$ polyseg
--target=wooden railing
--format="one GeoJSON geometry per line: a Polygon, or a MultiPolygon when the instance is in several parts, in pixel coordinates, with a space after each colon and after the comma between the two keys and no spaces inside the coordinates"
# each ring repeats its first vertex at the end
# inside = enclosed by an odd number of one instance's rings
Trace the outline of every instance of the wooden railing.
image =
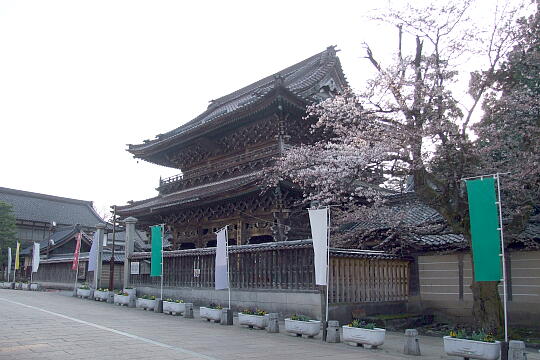
{"type": "MultiPolygon", "coordinates": [[[[313,250],[311,241],[306,240],[252,245],[230,246],[230,277],[231,287],[235,289],[255,289],[310,291],[318,291],[315,281],[313,265],[313,250]]],[[[408,298],[408,261],[382,252],[376,252],[332,249],[330,253],[330,284],[329,291],[330,303],[347,303],[393,301],[402,301],[408,298]]],[[[164,287],[214,288],[214,272],[215,248],[201,249],[168,251],[164,252],[164,287]]],[[[160,277],[150,277],[150,253],[135,253],[130,260],[140,262],[140,274],[130,276],[130,283],[134,286],[145,286],[160,287],[160,277]]]]}
{"type": "Polygon", "coordinates": [[[329,303],[351,303],[370,302],[393,301],[402,301],[407,300],[408,294],[408,276],[409,272],[408,268],[409,262],[404,260],[394,259],[371,259],[351,257],[331,257],[330,265],[329,298],[329,303]]]}

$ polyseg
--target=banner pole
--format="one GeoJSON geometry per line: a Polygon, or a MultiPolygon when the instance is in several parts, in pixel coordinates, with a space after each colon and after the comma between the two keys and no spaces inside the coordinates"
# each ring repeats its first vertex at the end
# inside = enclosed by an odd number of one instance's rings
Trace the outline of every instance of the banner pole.
{"type": "Polygon", "coordinates": [[[327,219],[328,223],[327,230],[327,258],[326,279],[326,305],[325,318],[326,324],[324,325],[327,325],[329,316],[328,312],[329,310],[329,280],[330,258],[330,224],[331,226],[330,217],[330,207],[327,207],[327,219]]]}
{"type": "Polygon", "coordinates": [[[164,224],[161,224],[162,233],[161,244],[161,282],[160,299],[163,300],[163,275],[164,277],[163,270],[164,266],[163,255],[163,251],[164,233],[164,224]]]}
{"type": "Polygon", "coordinates": [[[227,267],[227,271],[228,291],[228,308],[231,309],[231,288],[230,279],[229,260],[229,253],[228,234],[228,225],[226,225],[225,228],[226,247],[227,267]]]}
{"type": "Polygon", "coordinates": [[[504,315],[505,337],[505,342],[508,342],[508,327],[507,304],[507,292],[506,285],[507,287],[506,272],[505,250],[504,241],[503,227],[502,214],[502,209],[500,187],[500,173],[495,174],[497,182],[497,191],[498,199],[497,203],[499,210],[499,226],[501,242],[501,255],[502,259],[503,281],[503,295],[504,315]]]}

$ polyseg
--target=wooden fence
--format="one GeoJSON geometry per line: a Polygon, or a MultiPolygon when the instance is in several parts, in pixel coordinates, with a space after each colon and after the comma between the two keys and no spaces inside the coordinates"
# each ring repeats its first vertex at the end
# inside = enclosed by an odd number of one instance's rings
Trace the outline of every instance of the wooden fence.
{"type": "MultiPolygon", "coordinates": [[[[252,245],[231,246],[229,256],[231,289],[264,289],[306,291],[318,291],[315,281],[313,261],[314,261],[312,242],[305,240],[252,245]]],[[[329,295],[331,303],[344,303],[402,301],[407,300],[408,292],[409,261],[387,254],[378,252],[332,249],[330,253],[330,282],[329,295]]],[[[163,281],[165,287],[214,288],[214,272],[215,248],[169,251],[164,252],[164,274],[163,281]]],[[[160,287],[161,277],[150,277],[150,253],[135,253],[130,260],[139,263],[139,274],[130,276],[130,283],[134,286],[143,286],[160,287]]]]}

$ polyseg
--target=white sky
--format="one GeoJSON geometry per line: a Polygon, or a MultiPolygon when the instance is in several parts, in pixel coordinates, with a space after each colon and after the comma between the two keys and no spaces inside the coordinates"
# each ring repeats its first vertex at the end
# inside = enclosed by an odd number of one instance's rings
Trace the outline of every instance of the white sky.
{"type": "Polygon", "coordinates": [[[363,59],[362,41],[368,41],[376,53],[388,57],[398,38],[393,29],[370,23],[363,17],[372,6],[386,7],[390,1],[194,1],[54,1],[4,1],[0,5],[0,186],[93,201],[101,213],[111,205],[155,196],[159,178],[174,175],[180,171],[135,160],[125,149],[128,143],[136,144],[179,126],[205,110],[210,100],[220,97],[324,50],[328,45],[337,45],[345,74],[353,87],[359,88],[372,73],[367,60],[363,59]]]}

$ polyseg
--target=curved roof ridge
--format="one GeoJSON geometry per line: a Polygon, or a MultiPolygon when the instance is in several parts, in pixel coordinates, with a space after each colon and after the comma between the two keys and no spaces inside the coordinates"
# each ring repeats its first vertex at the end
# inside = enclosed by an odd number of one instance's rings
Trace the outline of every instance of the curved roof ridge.
{"type": "MultiPolygon", "coordinates": [[[[232,112],[245,107],[257,99],[263,97],[273,88],[277,77],[283,78],[283,86],[296,95],[303,99],[307,99],[310,94],[306,94],[314,85],[314,80],[320,81],[331,72],[333,68],[340,65],[339,59],[336,54],[336,46],[329,46],[325,50],[277,72],[263,78],[251,84],[232,92],[213,101],[207,109],[199,115],[189,121],[170,131],[157,135],[155,139],[149,140],[145,140],[140,144],[128,144],[128,151],[142,151],[164,141],[167,141],[181,134],[197,127],[205,123],[210,122],[232,112]]],[[[346,80],[340,67],[337,72],[339,77],[346,82],[346,80]]]]}

